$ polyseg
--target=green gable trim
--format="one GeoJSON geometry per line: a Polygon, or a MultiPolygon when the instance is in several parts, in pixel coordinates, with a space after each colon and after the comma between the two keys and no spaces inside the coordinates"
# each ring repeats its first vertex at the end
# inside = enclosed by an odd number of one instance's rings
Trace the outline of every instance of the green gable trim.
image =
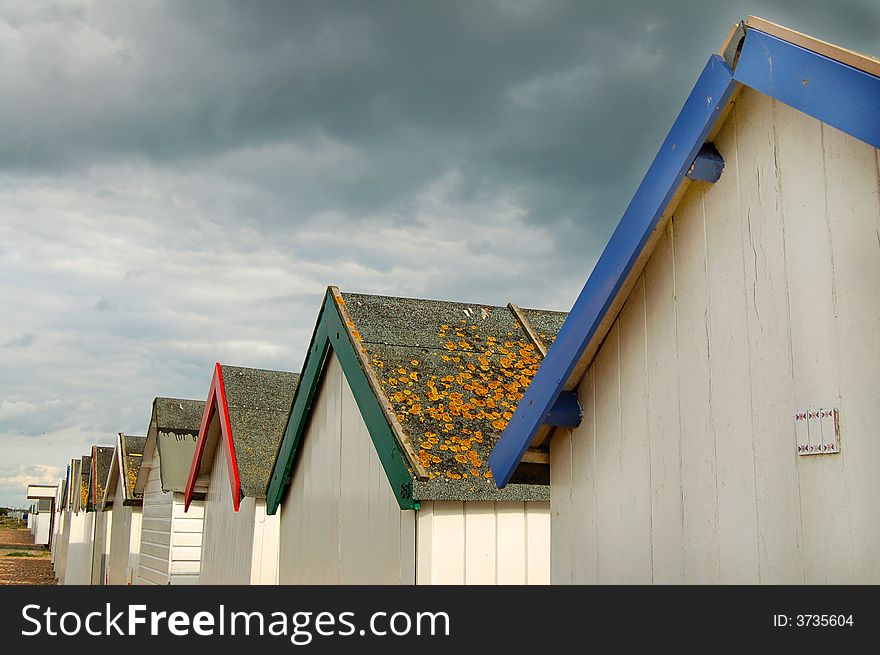
{"type": "Polygon", "coordinates": [[[386,475],[401,509],[418,509],[418,502],[413,499],[413,477],[404,454],[387,419],[385,412],[371,386],[367,375],[361,365],[348,331],[342,320],[331,291],[328,289],[310,344],[299,385],[295,393],[292,407],[267,491],[267,510],[270,515],[275,514],[290,480],[291,472],[321,378],[325,360],[331,348],[338,359],[374,445],[386,475]]]}

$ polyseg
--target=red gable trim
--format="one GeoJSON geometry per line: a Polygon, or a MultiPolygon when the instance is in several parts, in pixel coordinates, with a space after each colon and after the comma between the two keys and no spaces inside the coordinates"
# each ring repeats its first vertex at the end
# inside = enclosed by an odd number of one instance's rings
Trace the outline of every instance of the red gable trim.
{"type": "Polygon", "coordinates": [[[215,412],[220,411],[220,419],[221,437],[227,445],[226,454],[227,469],[230,473],[230,481],[234,510],[239,512],[240,502],[240,480],[235,451],[222,373],[221,365],[217,361],[208,397],[206,402],[197,440],[197,444],[190,470],[185,490],[185,510],[188,510],[191,503],[196,483],[202,467],[202,460],[207,441],[209,428],[213,419],[215,412]]]}

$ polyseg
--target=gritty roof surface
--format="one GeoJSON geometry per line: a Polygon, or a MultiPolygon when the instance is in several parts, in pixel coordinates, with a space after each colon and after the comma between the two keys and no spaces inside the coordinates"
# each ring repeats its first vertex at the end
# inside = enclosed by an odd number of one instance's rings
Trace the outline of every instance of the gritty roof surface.
{"type": "MultiPolygon", "coordinates": [[[[430,479],[414,484],[414,498],[487,499],[499,498],[488,464],[488,456],[541,362],[541,353],[511,310],[506,307],[342,293],[345,307],[351,317],[350,331],[363,350],[387,400],[382,404],[394,414],[430,479]]],[[[538,338],[549,348],[567,315],[561,311],[521,310],[538,338]]],[[[512,485],[505,492],[513,499],[546,499],[547,485],[512,485]]]]}
{"type": "Polygon", "coordinates": [[[81,498],[81,509],[86,510],[89,505],[89,495],[91,475],[91,456],[86,455],[81,457],[80,470],[81,498]]]}
{"type": "Polygon", "coordinates": [[[93,483],[93,503],[97,504],[103,497],[115,449],[112,447],[96,447],[93,450],[94,460],[97,476],[93,483]]]}
{"type": "Polygon", "coordinates": [[[123,435],[123,456],[122,458],[124,470],[122,472],[123,479],[125,483],[125,497],[128,499],[133,499],[141,497],[135,491],[135,485],[137,478],[143,459],[143,455],[146,438],[139,436],[123,435]]]}
{"type": "Polygon", "coordinates": [[[283,437],[294,394],[299,381],[299,375],[294,373],[222,365],[221,369],[242,493],[249,497],[264,498],[280,443],[283,437]]]}
{"type": "Polygon", "coordinates": [[[80,483],[79,478],[80,480],[81,458],[77,458],[71,461],[71,464],[69,480],[70,483],[68,491],[68,509],[73,511],[76,503],[76,496],[80,483]]]}
{"type": "Polygon", "coordinates": [[[204,409],[204,402],[194,400],[158,397],[154,401],[154,409],[157,428],[161,431],[170,430],[181,430],[198,431],[200,426],[204,409]]]}

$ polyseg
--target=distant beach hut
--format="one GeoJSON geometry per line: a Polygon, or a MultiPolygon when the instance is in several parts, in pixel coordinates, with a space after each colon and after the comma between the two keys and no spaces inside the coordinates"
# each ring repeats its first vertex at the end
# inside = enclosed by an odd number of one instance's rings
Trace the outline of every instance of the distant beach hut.
{"type": "Polygon", "coordinates": [[[504,491],[497,490],[488,470],[488,454],[566,315],[559,313],[506,307],[343,293],[332,286],[325,295],[268,491],[268,512],[281,510],[279,582],[287,583],[486,584],[507,583],[540,584],[549,582],[549,493],[546,456],[532,459],[534,465],[504,491]]]}
{"type": "Polygon", "coordinates": [[[113,516],[111,511],[104,511],[102,504],[108,476],[115,448],[106,446],[93,446],[91,457],[91,472],[89,486],[89,511],[94,512],[94,534],[92,547],[91,584],[96,585],[105,584],[106,559],[109,553],[109,534],[113,516]]]}
{"type": "Polygon", "coordinates": [[[135,493],[143,496],[141,534],[137,572],[137,584],[198,584],[201,551],[203,502],[194,499],[188,514],[184,513],[184,492],[190,467],[195,449],[205,403],[201,401],[156,397],[153,402],[151,418],[147,432],[142,463],[135,486],[135,493]]]}
{"type": "Polygon", "coordinates": [[[55,502],[57,494],[57,485],[30,484],[27,489],[27,498],[36,501],[32,512],[33,518],[32,532],[34,536],[34,544],[50,546],[54,528],[55,508],[55,502]]]}
{"type": "Polygon", "coordinates": [[[101,510],[112,509],[112,521],[109,533],[109,553],[106,570],[106,583],[112,585],[132,584],[136,577],[141,535],[143,497],[135,491],[135,484],[143,459],[143,454],[146,438],[119,433],[110,468],[101,504],[101,510]]]}
{"type": "Polygon", "coordinates": [[[200,575],[200,584],[276,584],[278,575],[279,517],[266,514],[266,490],[287,420],[299,376],[293,373],[222,365],[218,363],[215,367],[200,430],[198,443],[190,470],[185,496],[187,506],[197,497],[204,497],[204,526],[200,575]]]}

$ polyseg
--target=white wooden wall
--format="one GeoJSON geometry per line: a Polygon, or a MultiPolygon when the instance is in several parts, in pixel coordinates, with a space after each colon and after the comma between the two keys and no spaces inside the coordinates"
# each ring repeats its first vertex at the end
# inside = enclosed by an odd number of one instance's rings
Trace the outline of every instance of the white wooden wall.
{"type": "Polygon", "coordinates": [[[64,509],[58,516],[59,529],[58,536],[55,542],[53,554],[54,571],[59,583],[63,584],[65,580],[65,574],[68,548],[70,537],[70,533],[71,511],[64,509]]]}
{"type": "Polygon", "coordinates": [[[545,502],[467,502],[434,501],[422,503],[417,518],[417,584],[550,584],[550,504],[545,502]]]}
{"type": "Polygon", "coordinates": [[[176,492],[163,493],[161,487],[158,449],[154,449],[151,462],[142,464],[149,467],[142,509],[141,539],[139,552],[137,578],[139,584],[198,584],[203,518],[203,501],[193,501],[189,511],[184,514],[182,493],[176,492]]]}
{"type": "Polygon", "coordinates": [[[79,511],[70,515],[70,529],[66,560],[64,570],[64,585],[89,585],[91,581],[92,548],[94,523],[94,512],[79,511]]]}
{"type": "Polygon", "coordinates": [[[112,585],[125,585],[130,584],[135,580],[134,571],[136,567],[140,542],[141,516],[141,508],[137,506],[123,506],[124,496],[122,487],[117,483],[112,512],[113,516],[110,532],[110,547],[108,561],[108,583],[112,585]]]}
{"type": "Polygon", "coordinates": [[[400,510],[339,362],[331,352],[301,445],[301,452],[282,508],[279,582],[283,584],[326,583],[359,584],[489,584],[501,583],[542,584],[549,583],[550,537],[549,503],[423,502],[418,512],[400,510]]]}
{"type": "Polygon", "coordinates": [[[94,521],[94,531],[91,584],[96,585],[101,585],[105,584],[106,578],[106,569],[109,550],[109,540],[113,514],[111,509],[106,511],[96,511],[94,521]]]}
{"type": "Polygon", "coordinates": [[[45,545],[49,544],[50,538],[50,526],[54,512],[41,512],[41,513],[34,515],[34,524],[33,528],[34,538],[34,544],[45,545]]]}
{"type": "Polygon", "coordinates": [[[226,460],[228,447],[219,431],[219,424],[216,414],[211,426],[211,438],[216,439],[208,481],[204,509],[205,521],[203,547],[201,553],[201,584],[250,584],[255,512],[254,498],[246,498],[241,501],[239,512],[234,511],[228,467],[226,460]]]}
{"type": "Polygon", "coordinates": [[[880,217],[878,151],[757,92],[744,89],[715,142],[726,161],[724,173],[714,185],[695,183],[686,193],[578,391],[586,419],[576,431],[557,430],[551,445],[553,582],[564,583],[880,583],[880,519],[876,510],[880,492],[880,291],[880,217]],[[793,412],[830,406],[840,407],[841,454],[797,457],[793,412]]]}
{"type": "Polygon", "coordinates": [[[415,528],[414,511],[401,512],[337,359],[332,353],[328,357],[321,386],[316,395],[310,420],[305,430],[291,482],[281,508],[279,583],[284,584],[413,584],[415,572],[415,528]]]}

